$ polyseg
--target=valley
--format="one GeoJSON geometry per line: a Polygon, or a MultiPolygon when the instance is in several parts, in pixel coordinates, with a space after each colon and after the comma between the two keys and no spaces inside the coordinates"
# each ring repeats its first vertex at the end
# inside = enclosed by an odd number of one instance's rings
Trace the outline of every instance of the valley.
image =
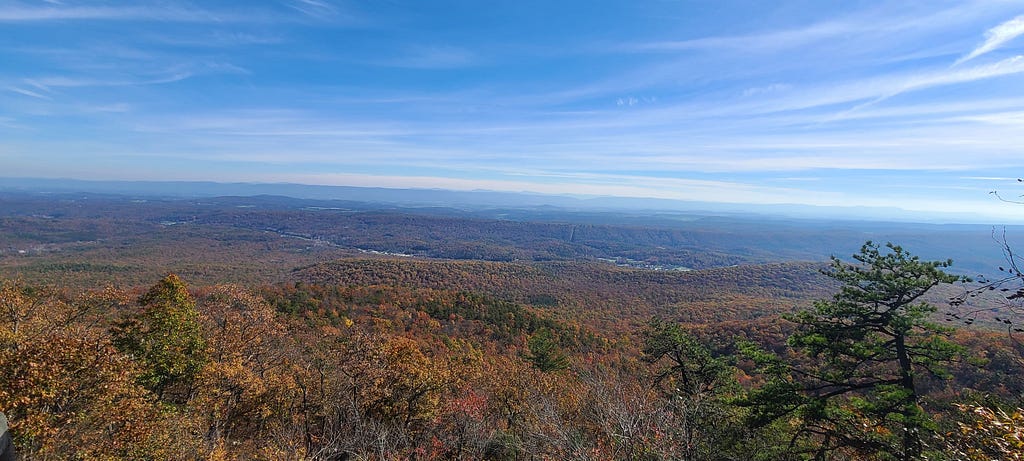
{"type": "MultiPolygon", "coordinates": [[[[383,450],[396,456],[446,460],[460,451],[475,459],[516,459],[535,452],[561,458],[580,448],[550,437],[569,430],[602,459],[628,449],[672,456],[690,452],[678,429],[692,422],[671,400],[708,399],[720,418],[698,436],[705,452],[778,452],[785,429],[745,425],[754,413],[729,401],[756,398],[770,379],[748,349],[754,344],[795,364],[813,364],[786,342],[800,331],[795,313],[811,311],[841,288],[828,257],[838,249],[851,254],[867,240],[894,241],[929,257],[960,256],[953,274],[994,274],[1004,258],[991,226],[798,220],[752,216],[683,215],[622,210],[600,212],[544,208],[406,207],[379,203],[298,199],[277,196],[185,198],[110,194],[46,194],[0,192],[0,300],[17,319],[6,336],[28,346],[3,361],[18,373],[32,373],[25,365],[42,360],[52,372],[10,384],[10,396],[31,395],[38,386],[61,386],[55,379],[97,383],[107,393],[60,395],[89,416],[105,398],[135,403],[116,417],[119,425],[149,421],[140,434],[160,438],[184,429],[173,449],[212,454],[210,440],[232,443],[232,457],[271,459],[293,452],[315,460],[383,450]],[[198,360],[194,374],[172,373],[157,385],[101,367],[98,375],[82,375],[80,359],[53,348],[70,343],[126,360],[123,334],[156,306],[187,309],[203,352],[179,356],[181,363],[198,360]],[[675,373],[651,353],[668,339],[721,367],[722,391],[680,395],[643,384],[675,373]],[[624,442],[608,424],[608,412],[655,418],[644,426],[642,438],[624,442]],[[199,435],[210,427],[232,428],[217,439],[199,435]],[[724,430],[747,434],[734,442],[721,439],[724,430]],[[149,398],[178,409],[169,412],[148,406],[149,398]],[[581,393],[604,396],[590,402],[579,400],[581,393]],[[333,400],[342,395],[354,396],[345,406],[333,400]],[[259,449],[265,437],[274,437],[272,447],[259,449]],[[176,302],[146,305],[167,296],[176,302]]],[[[984,292],[955,307],[949,300],[979,284],[936,286],[922,298],[937,306],[929,321],[960,328],[941,331],[975,358],[951,364],[952,380],[922,376],[921,388],[944,418],[967,418],[950,405],[989,392],[1010,403],[1024,391],[1018,370],[1021,346],[1006,335],[1007,315],[1000,292],[984,292]]],[[[20,401],[13,414],[56,432],[70,425],[44,409],[54,401],[42,396],[20,401]]],[[[52,449],[62,438],[41,433],[16,441],[34,453],[52,449]]],[[[135,442],[100,445],[97,453],[120,453],[135,442]]]]}

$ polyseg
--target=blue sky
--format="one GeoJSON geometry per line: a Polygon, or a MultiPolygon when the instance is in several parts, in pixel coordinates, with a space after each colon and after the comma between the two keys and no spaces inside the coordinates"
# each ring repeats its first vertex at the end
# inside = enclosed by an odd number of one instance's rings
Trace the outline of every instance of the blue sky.
{"type": "Polygon", "coordinates": [[[920,211],[973,212],[1004,219],[1024,217],[1024,206],[1001,203],[988,193],[999,189],[1008,198],[1024,193],[1015,179],[1024,174],[1024,4],[1018,1],[644,1],[336,1],[328,0],[145,2],[0,0],[0,176],[151,180],[203,180],[491,190],[665,198],[740,203],[787,203],[833,206],[895,206],[920,211]]]}

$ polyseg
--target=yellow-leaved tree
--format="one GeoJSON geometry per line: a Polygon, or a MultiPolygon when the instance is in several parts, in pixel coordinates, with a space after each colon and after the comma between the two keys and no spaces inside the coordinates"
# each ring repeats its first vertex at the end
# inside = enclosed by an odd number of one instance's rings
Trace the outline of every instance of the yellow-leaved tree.
{"type": "Polygon", "coordinates": [[[125,302],[125,297],[115,290],[88,293],[71,300],[53,290],[33,287],[19,281],[0,280],[0,371],[0,406],[10,419],[10,429],[18,452],[27,459],[162,459],[180,451],[173,427],[156,405],[151,393],[137,384],[139,370],[129,358],[118,352],[111,343],[104,327],[103,314],[125,302]]]}

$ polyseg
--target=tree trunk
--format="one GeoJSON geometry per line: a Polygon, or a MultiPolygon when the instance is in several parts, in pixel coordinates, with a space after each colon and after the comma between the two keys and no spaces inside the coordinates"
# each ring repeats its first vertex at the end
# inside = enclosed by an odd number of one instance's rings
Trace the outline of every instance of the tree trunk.
{"type": "Polygon", "coordinates": [[[905,335],[899,335],[896,339],[895,346],[901,374],[901,386],[907,393],[904,399],[901,411],[904,418],[904,424],[903,447],[901,461],[910,461],[919,459],[922,451],[916,412],[918,401],[915,386],[911,360],[905,344],[905,335]]]}

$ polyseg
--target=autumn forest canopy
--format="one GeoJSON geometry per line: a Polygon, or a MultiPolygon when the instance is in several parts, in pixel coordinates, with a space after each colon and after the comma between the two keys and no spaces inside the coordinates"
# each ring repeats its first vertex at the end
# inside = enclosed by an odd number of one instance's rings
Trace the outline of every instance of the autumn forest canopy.
{"type": "Polygon", "coordinates": [[[994,240],[992,227],[770,220],[752,216],[650,215],[534,208],[423,208],[261,197],[193,199],[9,192],[0,195],[0,409],[8,416],[15,448],[25,459],[672,459],[705,460],[758,459],[972,460],[1022,459],[1024,348],[1017,340],[1023,324],[1017,310],[1020,273],[1003,252],[1012,250],[1009,240],[994,240]],[[971,269],[942,257],[952,241],[971,269]]]}
{"type": "Polygon", "coordinates": [[[1024,461],[1024,3],[1020,0],[837,1],[495,0],[0,0],[0,460],[589,461],[1024,461]]]}

